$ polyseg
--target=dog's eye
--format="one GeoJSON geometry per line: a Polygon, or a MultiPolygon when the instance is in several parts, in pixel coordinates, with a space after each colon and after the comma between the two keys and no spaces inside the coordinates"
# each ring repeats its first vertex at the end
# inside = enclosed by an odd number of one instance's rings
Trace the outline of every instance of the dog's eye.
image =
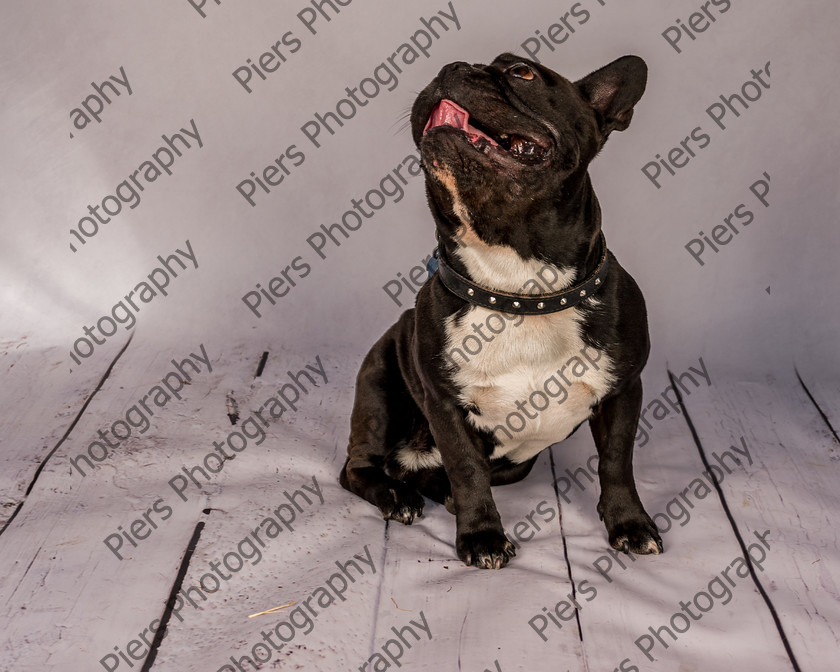
{"type": "Polygon", "coordinates": [[[535,74],[532,68],[522,62],[509,67],[507,71],[511,76],[529,81],[535,79],[535,74]]]}

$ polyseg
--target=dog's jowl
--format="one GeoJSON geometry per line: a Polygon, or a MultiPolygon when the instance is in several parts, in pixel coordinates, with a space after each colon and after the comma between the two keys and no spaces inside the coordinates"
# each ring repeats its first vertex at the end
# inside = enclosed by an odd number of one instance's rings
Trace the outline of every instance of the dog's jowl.
{"type": "Polygon", "coordinates": [[[641,373],[649,352],[646,308],[639,287],[608,250],[601,228],[601,212],[586,169],[613,131],[626,129],[646,84],[646,66],[639,57],[625,56],[574,83],[546,68],[508,53],[488,65],[448,64],[420,94],[411,109],[412,136],[421,153],[429,203],[439,239],[438,269],[418,293],[414,309],[407,310],[370,350],[358,375],[347,460],[339,480],[344,487],[377,506],[385,518],[409,524],[422,513],[425,496],[442,503],[456,516],[456,551],[465,564],[500,569],[514,554],[491,494],[491,486],[516,482],[527,475],[542,449],[567,437],[587,419],[598,451],[601,492],[598,508],[613,548],[638,553],[661,553],[662,545],[657,529],[640,502],[632,473],[632,452],[642,400],[641,373]]]}

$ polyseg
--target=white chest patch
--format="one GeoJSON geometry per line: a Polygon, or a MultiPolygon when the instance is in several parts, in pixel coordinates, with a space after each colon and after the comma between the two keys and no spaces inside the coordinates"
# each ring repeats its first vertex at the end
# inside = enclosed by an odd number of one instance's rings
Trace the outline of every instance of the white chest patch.
{"type": "Polygon", "coordinates": [[[551,444],[564,439],[581,423],[591,416],[593,407],[610,391],[613,381],[611,360],[600,351],[585,344],[580,335],[580,314],[576,308],[542,316],[528,316],[504,314],[474,305],[457,327],[453,317],[446,326],[447,344],[446,359],[452,367],[454,380],[461,390],[461,402],[475,409],[468,414],[468,421],[478,428],[492,433],[499,442],[491,458],[505,456],[515,463],[524,462],[551,444]]]}
{"type": "MultiPolygon", "coordinates": [[[[476,410],[468,412],[467,421],[476,427],[493,434],[499,444],[490,459],[505,456],[516,464],[526,461],[551,444],[563,440],[580,424],[591,416],[593,407],[609,392],[615,380],[610,359],[599,350],[585,345],[580,334],[581,313],[575,308],[545,315],[530,316],[507,314],[473,305],[459,324],[451,316],[445,326],[447,341],[444,357],[452,368],[454,381],[460,389],[461,403],[476,410]]],[[[452,175],[448,173],[439,177],[452,194],[454,212],[462,223],[458,247],[454,250],[475,282],[498,291],[532,295],[556,292],[572,286],[577,276],[575,269],[566,269],[534,260],[523,260],[511,247],[485,244],[472,229],[469,214],[463,206],[452,175]]],[[[598,303],[594,297],[586,301],[598,303]]]]}

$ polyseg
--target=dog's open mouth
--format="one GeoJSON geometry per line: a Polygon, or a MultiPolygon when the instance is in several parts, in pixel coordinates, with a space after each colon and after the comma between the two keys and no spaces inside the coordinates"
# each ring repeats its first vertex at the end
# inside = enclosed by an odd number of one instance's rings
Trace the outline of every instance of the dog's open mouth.
{"type": "Polygon", "coordinates": [[[535,139],[514,133],[496,132],[483,127],[474,120],[470,124],[470,113],[451,100],[443,99],[433,108],[423,132],[424,136],[431,129],[444,126],[458,129],[464,132],[475,149],[487,155],[495,152],[509,156],[523,163],[538,163],[545,159],[549,149],[535,139]]]}

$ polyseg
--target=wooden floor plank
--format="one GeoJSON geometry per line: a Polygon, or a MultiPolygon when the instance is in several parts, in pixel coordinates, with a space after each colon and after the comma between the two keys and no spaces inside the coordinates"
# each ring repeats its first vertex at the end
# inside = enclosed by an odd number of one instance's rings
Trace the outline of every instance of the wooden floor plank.
{"type": "Polygon", "coordinates": [[[68,357],[60,348],[33,345],[26,338],[0,343],[0,362],[4,383],[0,390],[0,405],[5,419],[2,442],[3,467],[0,471],[0,530],[17,509],[36,475],[37,470],[73,423],[123,344],[112,343],[96,362],[70,373],[63,363],[68,357]]]}
{"type": "MultiPolygon", "coordinates": [[[[352,377],[333,368],[326,371],[330,382],[292,413],[272,424],[262,445],[248,449],[247,460],[233,461],[222,489],[210,496],[211,513],[183,585],[196,606],[187,601],[181,612],[182,620],[174,618],[154,669],[215,670],[238,663],[251,670],[250,660],[272,659],[266,666],[288,665],[295,669],[322,669],[325,665],[350,669],[357,660],[364,659],[370,646],[383,571],[385,524],[377,510],[339,487],[337,476],[344,458],[352,391],[352,377]],[[198,595],[203,575],[211,572],[213,562],[231,577],[203,601],[198,595]],[[232,553],[256,556],[251,546],[260,548],[259,563],[247,560],[239,572],[225,571],[224,558],[232,553]],[[272,539],[264,534],[271,526],[263,522],[279,515],[286,519],[296,517],[272,539]],[[260,547],[253,537],[240,548],[240,544],[258,527],[266,547],[260,547]],[[291,602],[285,611],[248,617],[291,602]],[[211,638],[213,643],[197,649],[194,642],[211,638]],[[323,503],[312,491],[320,490],[323,503]],[[335,563],[347,567],[346,574],[335,563]]],[[[239,404],[243,419],[278,387],[271,358],[263,374],[239,404]]],[[[210,579],[205,579],[205,586],[215,589],[210,579]]],[[[286,361],[280,371],[293,367],[286,361]]]]}
{"type": "Polygon", "coordinates": [[[808,363],[804,364],[800,363],[796,366],[797,380],[808,398],[815,407],[825,424],[825,428],[836,440],[840,440],[840,398],[840,382],[836,376],[826,375],[826,372],[815,364],[808,363]]]}
{"type": "MultiPolygon", "coordinates": [[[[68,458],[84,450],[98,430],[125,416],[126,410],[171,367],[171,355],[153,347],[130,348],[122,365],[116,368],[53,460],[46,466],[19,514],[0,539],[0,564],[8,569],[0,579],[5,624],[1,640],[5,658],[16,670],[43,669],[47,664],[66,669],[93,669],[115,646],[123,644],[125,633],[138,633],[161,613],[182,554],[208,498],[203,493],[180,502],[166,482],[186,463],[207,453],[207,436],[230,425],[214,390],[227,388],[236,377],[219,370],[203,377],[196,376],[182,393],[183,401],[175,401],[158,410],[148,432],[125,439],[100,466],[83,477],[71,467],[68,458]],[[119,525],[126,531],[145,513],[158,524],[156,529],[136,530],[147,537],[134,548],[125,541],[121,561],[102,542],[108,535],[119,534],[119,525]],[[171,508],[167,518],[163,504],[151,510],[158,499],[171,508]]],[[[231,370],[239,372],[239,358],[231,357],[231,370]]],[[[48,407],[55,394],[43,399],[48,407]]]]}
{"type": "Polygon", "coordinates": [[[413,669],[515,670],[522,669],[560,669],[574,672],[586,669],[577,628],[570,628],[560,636],[562,641],[552,650],[537,646],[510,646],[515,641],[529,642],[534,636],[528,622],[551,596],[565,595],[571,591],[553,488],[548,453],[543,453],[527,479],[519,483],[493,488],[494,496],[508,534],[519,547],[517,556],[501,571],[483,570],[466,566],[457,559],[454,546],[456,520],[441,505],[428,505],[423,517],[410,527],[395,525],[390,529],[383,594],[380,600],[374,648],[367,660],[374,666],[383,647],[396,638],[393,629],[428,621],[433,641],[424,636],[404,656],[413,669]]]}
{"type": "MultiPolygon", "coordinates": [[[[567,491],[568,503],[564,503],[564,520],[574,581],[588,583],[590,601],[579,600],[584,643],[589,669],[620,670],[686,670],[739,669],[790,670],[771,618],[748,577],[740,577],[727,568],[741,566],[739,548],[715,495],[701,482],[708,480],[684,421],[672,408],[652,421],[647,444],[636,448],[634,466],[639,493],[647,510],[659,526],[665,548],[664,556],[628,556],[608,550],[605,530],[595,510],[601,489],[582,473],[595,448],[589,433],[584,430],[554,449],[560,488],[567,491]],[[720,577],[728,570],[731,584],[720,577]]],[[[669,383],[661,370],[650,370],[646,377],[646,405],[659,398],[669,383]]],[[[714,394],[715,385],[692,388],[690,402],[702,394],[714,394]]],[[[719,441],[712,446],[719,455],[730,443],[719,441]]]]}
{"type": "Polygon", "coordinates": [[[787,380],[778,380],[776,384],[732,383],[719,385],[716,394],[691,400],[689,411],[703,446],[743,439],[752,447],[755,466],[745,472],[736,468],[721,484],[739,528],[768,530],[771,548],[761,577],[802,670],[822,670],[830,666],[840,638],[840,593],[837,580],[840,555],[833,515],[840,503],[836,485],[840,476],[837,442],[792,373],[787,380]]]}

